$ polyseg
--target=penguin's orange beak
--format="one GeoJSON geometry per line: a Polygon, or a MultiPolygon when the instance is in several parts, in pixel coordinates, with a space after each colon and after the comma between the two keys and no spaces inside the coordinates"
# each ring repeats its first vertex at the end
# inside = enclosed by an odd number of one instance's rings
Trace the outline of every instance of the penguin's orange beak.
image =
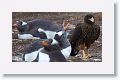
{"type": "Polygon", "coordinates": [[[41,40],[40,45],[44,46],[48,46],[50,44],[46,41],[42,41],[41,40]]]}
{"type": "Polygon", "coordinates": [[[12,21],[12,26],[13,30],[15,28],[17,28],[19,21],[15,21],[13,23],[12,21]]]}

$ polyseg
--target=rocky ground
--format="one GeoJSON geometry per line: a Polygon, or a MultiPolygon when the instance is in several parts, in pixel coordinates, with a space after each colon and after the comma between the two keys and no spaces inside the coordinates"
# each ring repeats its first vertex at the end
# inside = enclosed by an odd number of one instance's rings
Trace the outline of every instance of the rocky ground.
{"type": "MultiPolygon", "coordinates": [[[[79,12],[75,13],[73,12],[67,13],[69,12],[65,13],[67,12],[63,13],[58,12],[56,13],[43,13],[45,12],[39,13],[19,13],[15,12],[13,13],[12,14],[12,19],[13,23],[18,20],[30,21],[31,20],[38,19],[47,20],[51,20],[53,22],[57,23],[58,25],[62,25],[63,20],[69,20],[71,24],[74,24],[75,25],[80,22],[83,22],[84,16],[89,13],[85,12],[79,12]]],[[[22,58],[25,48],[31,44],[34,40],[23,40],[17,39],[17,37],[18,31],[16,29],[12,29],[12,39],[13,37],[12,42],[12,61],[22,62],[22,58]]],[[[80,55],[79,55],[75,57],[69,57],[68,60],[70,62],[101,62],[102,60],[102,27],[101,28],[101,33],[98,39],[99,40],[97,40],[93,43],[89,49],[89,51],[92,56],[90,59],[86,60],[81,59],[80,55]]],[[[99,24],[97,25],[102,26],[102,18],[102,13],[98,12],[100,13],[91,13],[94,14],[96,20],[96,24],[99,24]]]]}

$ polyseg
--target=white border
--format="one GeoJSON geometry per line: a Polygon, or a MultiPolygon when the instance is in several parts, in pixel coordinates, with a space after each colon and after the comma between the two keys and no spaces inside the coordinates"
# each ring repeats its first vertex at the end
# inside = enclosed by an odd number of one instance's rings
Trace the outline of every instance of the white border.
{"type": "Polygon", "coordinates": [[[114,6],[113,1],[109,0],[110,1],[104,0],[18,0],[12,0],[8,2],[8,0],[1,0],[0,3],[1,12],[0,15],[0,33],[1,37],[0,46],[0,73],[7,74],[114,74],[114,6]],[[37,12],[102,12],[102,62],[65,62],[57,63],[59,62],[51,63],[44,63],[46,62],[40,63],[34,63],[30,62],[26,63],[22,62],[17,62],[15,63],[11,62],[12,52],[12,30],[11,24],[12,22],[12,12],[25,12],[23,11],[34,12],[32,11],[37,12]]]}

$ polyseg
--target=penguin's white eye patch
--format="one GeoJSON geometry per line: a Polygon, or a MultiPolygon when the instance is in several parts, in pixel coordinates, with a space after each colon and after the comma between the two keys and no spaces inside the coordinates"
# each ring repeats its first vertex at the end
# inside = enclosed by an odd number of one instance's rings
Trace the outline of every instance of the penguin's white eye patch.
{"type": "Polygon", "coordinates": [[[38,28],[38,32],[44,32],[44,30],[40,28],[38,28]]]}
{"type": "Polygon", "coordinates": [[[22,26],[27,25],[27,23],[26,22],[22,22],[22,26]]]}
{"type": "Polygon", "coordinates": [[[63,31],[60,31],[55,34],[58,34],[60,37],[63,33],[63,31]]]}
{"type": "Polygon", "coordinates": [[[51,45],[58,44],[58,40],[57,42],[54,38],[51,44],[53,44],[51,45]]]}

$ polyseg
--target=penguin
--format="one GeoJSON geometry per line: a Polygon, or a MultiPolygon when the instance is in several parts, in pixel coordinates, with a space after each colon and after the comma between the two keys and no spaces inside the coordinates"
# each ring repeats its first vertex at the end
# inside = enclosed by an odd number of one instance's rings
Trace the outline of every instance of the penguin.
{"type": "Polygon", "coordinates": [[[66,62],[67,61],[63,54],[62,55],[60,47],[58,43],[59,42],[55,42],[51,39],[46,39],[42,40],[38,40],[30,45],[28,48],[26,53],[24,54],[23,59],[24,61],[29,62],[66,62]]]}
{"type": "Polygon", "coordinates": [[[67,61],[64,55],[62,54],[59,44],[53,44],[55,45],[51,45],[44,47],[43,51],[40,52],[43,52],[49,55],[50,61],[48,62],[67,62],[67,61]]]}
{"type": "Polygon", "coordinates": [[[47,20],[41,20],[37,19],[35,20],[30,21],[26,22],[22,21],[17,21],[16,26],[17,24],[17,28],[19,32],[18,37],[18,39],[40,39],[39,36],[39,32],[45,32],[46,33],[48,38],[54,37],[56,31],[60,29],[60,25],[59,27],[57,24],[47,20]]]}
{"type": "MultiPolygon", "coordinates": [[[[58,41],[59,45],[60,45],[62,54],[64,55],[66,59],[70,56],[71,50],[71,45],[67,38],[66,33],[64,32],[60,35],[61,34],[56,34],[54,38],[54,39],[58,41]]],[[[58,33],[59,33],[59,32],[58,31],[58,33]]]]}
{"type": "MultiPolygon", "coordinates": [[[[23,56],[23,61],[30,62],[38,61],[37,57],[38,59],[39,56],[39,52],[41,48],[42,50],[43,46],[48,45],[50,44],[50,40],[45,40],[47,39],[43,40],[39,39],[34,42],[29,46],[25,49],[25,52],[23,56]],[[41,45],[41,43],[44,43],[44,45],[41,45]],[[36,61],[36,59],[37,59],[37,60],[36,61]]],[[[48,58],[48,55],[44,54],[43,53],[43,57],[41,53],[41,56],[42,57],[44,58],[47,57],[48,58]]],[[[48,61],[50,60],[46,60],[48,61]]],[[[42,59],[43,58],[41,58],[41,59],[42,59]]]]}

